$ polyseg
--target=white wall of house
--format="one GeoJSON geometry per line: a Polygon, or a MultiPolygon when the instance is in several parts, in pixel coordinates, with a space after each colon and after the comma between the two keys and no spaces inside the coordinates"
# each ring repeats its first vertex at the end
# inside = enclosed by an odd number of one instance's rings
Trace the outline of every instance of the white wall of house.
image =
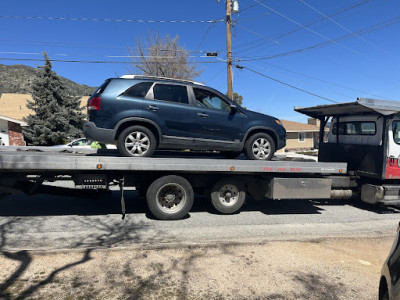
{"type": "Polygon", "coordinates": [[[0,145],[3,145],[8,146],[9,144],[8,124],[8,121],[0,119],[0,145]]]}

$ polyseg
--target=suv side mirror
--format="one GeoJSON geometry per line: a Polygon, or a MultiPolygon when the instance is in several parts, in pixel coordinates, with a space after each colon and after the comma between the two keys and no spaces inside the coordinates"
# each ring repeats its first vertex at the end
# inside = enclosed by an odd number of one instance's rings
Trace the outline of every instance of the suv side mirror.
{"type": "Polygon", "coordinates": [[[237,106],[233,104],[232,105],[231,103],[230,108],[231,113],[233,113],[237,112],[237,106]]]}

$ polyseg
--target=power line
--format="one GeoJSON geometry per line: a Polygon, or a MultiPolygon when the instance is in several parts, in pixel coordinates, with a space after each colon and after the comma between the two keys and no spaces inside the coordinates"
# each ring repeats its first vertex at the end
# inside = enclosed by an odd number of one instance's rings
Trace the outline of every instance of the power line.
{"type": "MultiPolygon", "coordinates": [[[[138,55],[97,55],[77,54],[55,53],[51,54],[47,54],[50,56],[61,56],[66,57],[70,56],[75,57],[96,57],[117,58],[146,58],[165,59],[172,59],[177,57],[175,56],[160,56],[138,55]]],[[[7,51],[3,51],[5,52],[0,52],[0,54],[8,54],[27,55],[43,55],[43,53],[25,52],[7,51]]],[[[206,56],[190,56],[189,54],[188,58],[209,58],[206,56]]]]}
{"type": "Polygon", "coordinates": [[[56,17],[33,16],[4,16],[4,15],[0,17],[1,18],[23,19],[46,20],[51,20],[74,21],[83,21],[106,22],[125,22],[148,23],[207,23],[224,22],[224,19],[206,20],[149,20],[127,19],[119,19],[97,18],[78,18],[56,17]]]}
{"type": "Polygon", "coordinates": [[[387,54],[388,54],[392,55],[385,50],[379,47],[373,43],[363,38],[359,35],[353,32],[347,28],[326,15],[309,4],[303,0],[298,0],[307,6],[311,9],[328,19],[328,20],[344,30],[348,32],[364,42],[387,54]]]}
{"type": "MultiPolygon", "coordinates": [[[[142,62],[137,61],[93,61],[83,60],[66,60],[50,59],[51,62],[55,62],[76,63],[81,63],[102,64],[123,64],[140,63],[142,62]]],[[[16,58],[0,58],[0,60],[7,61],[37,61],[42,62],[46,61],[44,59],[16,58]]],[[[222,63],[219,61],[195,61],[191,62],[189,61],[186,63],[191,64],[200,64],[204,63],[207,64],[218,63],[222,63]]],[[[160,61],[146,61],[146,63],[160,63],[160,61]]],[[[168,62],[161,62],[164,63],[176,63],[174,62],[170,62],[166,61],[168,62]]]]}
{"type": "Polygon", "coordinates": [[[256,35],[263,37],[263,39],[268,39],[268,40],[277,44],[279,44],[279,41],[272,39],[269,38],[263,35],[249,29],[243,26],[236,24],[235,25],[235,26],[245,30],[256,35]]]}
{"type": "MultiPolygon", "coordinates": [[[[371,1],[372,0],[365,0],[354,4],[348,7],[346,7],[327,16],[328,17],[330,18],[338,15],[348,11],[357,7],[365,4],[371,1]]],[[[245,43],[240,45],[236,46],[236,48],[242,47],[257,43],[261,43],[251,48],[252,49],[263,45],[264,43],[265,38],[261,38],[263,39],[258,39],[254,41],[245,43]]],[[[279,34],[273,38],[277,39],[280,39],[286,36],[290,35],[303,29],[303,28],[299,27],[301,28],[296,28],[292,30],[279,34]]],[[[321,22],[327,19],[325,16],[324,18],[322,18],[307,24],[303,26],[305,27],[309,27],[313,25],[321,22]]]]}
{"type": "MultiPolygon", "coordinates": [[[[264,61],[261,61],[261,63],[265,64],[274,68],[280,69],[288,72],[302,76],[308,78],[318,81],[330,84],[331,85],[340,87],[346,89],[371,95],[375,97],[382,98],[382,99],[387,97],[379,95],[366,91],[359,89],[354,88],[341,84],[333,82],[319,78],[296,71],[285,68],[272,64],[268,63],[264,61]]],[[[389,100],[391,99],[386,99],[389,100]]]]}
{"type": "MultiPolygon", "coordinates": [[[[245,8],[240,10],[240,13],[242,13],[247,10],[255,6],[260,5],[257,3],[255,4],[253,4],[245,8]]],[[[267,0],[263,0],[260,2],[264,2],[267,0]]]]}
{"type": "MultiPolygon", "coordinates": [[[[95,48],[118,49],[122,49],[126,51],[127,47],[112,46],[107,45],[89,44],[77,44],[61,42],[38,41],[34,40],[16,40],[4,39],[0,39],[0,43],[3,42],[20,43],[24,43],[24,46],[28,45],[37,46],[42,46],[41,44],[43,44],[47,46],[47,47],[66,48],[95,48]],[[40,44],[41,45],[34,45],[36,44],[40,44]]],[[[166,49],[160,49],[160,51],[185,51],[191,53],[204,53],[207,51],[203,50],[188,50],[184,49],[182,50],[176,49],[178,50],[166,49]]],[[[225,52],[225,50],[218,50],[216,51],[211,51],[214,52],[225,52]]],[[[214,24],[210,24],[211,26],[214,24]]],[[[7,44],[10,45],[12,44],[7,44]]]]}
{"type": "Polygon", "coordinates": [[[196,51],[200,51],[199,50],[201,46],[205,40],[209,32],[215,25],[215,23],[210,23],[210,24],[207,29],[203,37],[198,46],[196,51]]]}
{"type": "MultiPolygon", "coordinates": [[[[303,48],[294,50],[273,55],[268,56],[242,60],[240,61],[252,61],[269,59],[286,56],[303,52],[319,48],[334,43],[334,41],[341,41],[346,40],[353,37],[353,34],[348,34],[333,40],[324,42],[303,48]]],[[[369,33],[380,30],[393,25],[400,23],[400,16],[398,16],[373,25],[360,30],[356,32],[359,35],[369,33]]]]}
{"type": "Polygon", "coordinates": [[[303,89],[290,84],[277,79],[264,74],[249,68],[248,67],[236,65],[237,68],[243,69],[243,68],[248,70],[254,73],[267,78],[274,81],[279,83],[297,90],[315,97],[317,97],[321,99],[326,100],[333,103],[338,103],[338,102],[328,98],[303,89]]]}
{"type": "Polygon", "coordinates": [[[270,12],[265,12],[267,13],[264,13],[261,15],[251,18],[250,18],[243,20],[239,20],[235,23],[238,24],[238,23],[242,24],[246,22],[252,21],[266,16],[270,14],[270,12]]]}
{"type": "Polygon", "coordinates": [[[374,61],[374,60],[360,52],[352,49],[348,47],[343,45],[336,41],[331,39],[328,37],[313,30],[308,27],[305,26],[298,22],[283,14],[264,4],[257,1],[258,0],[253,0],[256,2],[265,7],[284,18],[307,30],[323,38],[336,44],[341,47],[359,55],[363,56],[369,59],[374,61]]]}

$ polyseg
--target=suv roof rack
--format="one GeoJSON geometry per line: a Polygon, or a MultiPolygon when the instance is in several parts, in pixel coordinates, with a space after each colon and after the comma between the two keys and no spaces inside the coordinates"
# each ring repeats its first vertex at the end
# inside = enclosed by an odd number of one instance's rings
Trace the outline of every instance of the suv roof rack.
{"type": "Polygon", "coordinates": [[[150,79],[165,80],[176,81],[180,82],[191,83],[204,86],[204,84],[197,82],[189,80],[172,78],[162,77],[153,76],[141,75],[124,75],[119,78],[128,79],[150,79]]]}

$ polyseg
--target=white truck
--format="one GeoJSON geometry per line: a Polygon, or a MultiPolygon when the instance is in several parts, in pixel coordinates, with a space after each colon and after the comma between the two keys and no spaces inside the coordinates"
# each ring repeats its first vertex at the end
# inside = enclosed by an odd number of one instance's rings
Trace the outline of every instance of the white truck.
{"type": "Polygon", "coordinates": [[[145,195],[149,210],[159,220],[180,219],[187,215],[193,204],[195,192],[209,196],[212,206],[222,214],[231,214],[240,210],[248,194],[258,201],[266,198],[277,199],[304,199],[349,198],[358,194],[362,200],[369,203],[400,204],[400,102],[358,98],[357,102],[294,109],[299,112],[320,120],[319,162],[297,161],[271,161],[231,160],[215,158],[199,158],[188,156],[138,158],[111,156],[106,153],[83,154],[48,151],[48,148],[0,148],[0,192],[4,196],[13,193],[60,193],[66,196],[68,191],[76,193],[77,189],[108,189],[113,185],[119,185],[121,192],[121,202],[123,217],[125,213],[124,188],[135,187],[139,194],[145,195]],[[75,189],[56,188],[43,183],[63,180],[74,181],[75,189]],[[330,129],[327,139],[324,140],[326,126],[330,120],[330,129]]]}

